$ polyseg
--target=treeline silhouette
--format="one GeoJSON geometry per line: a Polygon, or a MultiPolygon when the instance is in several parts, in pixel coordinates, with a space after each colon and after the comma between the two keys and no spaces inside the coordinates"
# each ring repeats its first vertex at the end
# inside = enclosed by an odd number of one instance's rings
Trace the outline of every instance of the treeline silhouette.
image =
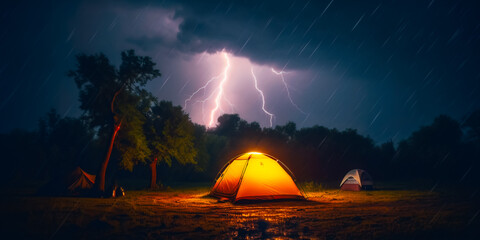
{"type": "MultiPolygon", "coordinates": [[[[196,163],[180,164],[174,159],[170,165],[163,162],[157,166],[159,182],[184,181],[212,181],[221,167],[230,159],[243,152],[258,151],[270,154],[282,160],[294,173],[299,181],[339,181],[348,170],[355,168],[367,169],[376,180],[391,181],[421,179],[454,184],[475,184],[475,170],[479,168],[480,156],[480,110],[468,115],[462,124],[444,114],[436,118],[431,125],[421,127],[408,138],[395,144],[391,141],[376,145],[372,139],[359,134],[353,128],[341,131],[320,126],[297,129],[295,123],[291,122],[274,128],[261,128],[258,123],[244,121],[236,114],[226,114],[219,117],[217,127],[206,130],[204,126],[195,125],[195,137],[197,152],[196,163]]],[[[94,129],[89,128],[81,119],[68,117],[62,118],[52,109],[45,117],[39,120],[38,128],[34,131],[16,130],[9,133],[0,135],[0,143],[4,170],[2,182],[13,186],[17,183],[44,182],[61,177],[79,166],[88,172],[96,173],[105,151],[105,141],[94,135],[94,129]]],[[[114,151],[111,167],[107,173],[108,184],[121,177],[148,182],[149,172],[147,164],[136,165],[131,172],[124,170],[119,163],[119,151],[114,151]]]]}
{"type": "Polygon", "coordinates": [[[53,109],[38,121],[38,126],[33,132],[19,129],[0,135],[3,173],[0,182],[11,186],[28,183],[42,183],[62,178],[78,166],[90,173],[104,176],[108,186],[122,179],[131,179],[145,182],[145,186],[156,187],[157,182],[190,181],[212,181],[221,167],[229,160],[242,153],[252,151],[265,152],[283,161],[292,171],[300,181],[339,181],[348,170],[358,168],[367,170],[375,180],[395,181],[416,180],[420,179],[451,184],[475,184],[475,173],[480,161],[480,110],[469,114],[460,121],[444,115],[439,116],[429,125],[421,127],[408,138],[397,143],[391,141],[377,144],[369,137],[360,135],[355,129],[338,130],[316,125],[311,127],[298,129],[295,123],[291,122],[271,128],[263,128],[256,122],[248,122],[240,118],[238,114],[225,114],[219,117],[215,128],[207,129],[203,125],[194,124],[180,106],[174,106],[171,102],[159,100],[144,88],[145,83],[161,75],[150,58],[136,56],[134,50],[122,52],[122,64],[116,69],[103,54],[77,56],[77,68],[69,72],[79,88],[81,108],[84,112],[79,118],[62,117],[53,109]]]}

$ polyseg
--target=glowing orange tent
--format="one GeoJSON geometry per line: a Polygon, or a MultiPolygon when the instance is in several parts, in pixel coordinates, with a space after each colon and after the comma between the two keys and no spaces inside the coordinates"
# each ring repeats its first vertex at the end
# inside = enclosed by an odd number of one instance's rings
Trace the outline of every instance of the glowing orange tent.
{"type": "Polygon", "coordinates": [[[297,186],[293,174],[286,166],[277,159],[269,155],[255,152],[250,152],[238,156],[227,163],[222,169],[217,176],[214,187],[212,189],[210,194],[215,197],[223,198],[227,198],[235,202],[242,200],[262,200],[285,199],[306,199],[297,186]]]}

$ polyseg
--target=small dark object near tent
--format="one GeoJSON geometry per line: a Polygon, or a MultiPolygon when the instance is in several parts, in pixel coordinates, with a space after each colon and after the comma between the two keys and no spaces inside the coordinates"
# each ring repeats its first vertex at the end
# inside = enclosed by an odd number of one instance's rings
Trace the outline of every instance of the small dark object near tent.
{"type": "Polygon", "coordinates": [[[340,184],[341,190],[348,191],[359,191],[363,189],[364,190],[371,190],[373,187],[373,181],[371,177],[366,171],[359,169],[353,169],[347,173],[340,184]]]}
{"type": "Polygon", "coordinates": [[[125,192],[123,188],[124,187],[119,187],[115,185],[113,188],[112,193],[112,198],[121,197],[125,197],[125,192]]]}
{"type": "Polygon", "coordinates": [[[72,173],[67,176],[66,181],[66,186],[67,194],[72,195],[81,195],[90,192],[94,185],[96,176],[94,175],[89,174],[84,171],[79,167],[77,167],[72,173]]]}

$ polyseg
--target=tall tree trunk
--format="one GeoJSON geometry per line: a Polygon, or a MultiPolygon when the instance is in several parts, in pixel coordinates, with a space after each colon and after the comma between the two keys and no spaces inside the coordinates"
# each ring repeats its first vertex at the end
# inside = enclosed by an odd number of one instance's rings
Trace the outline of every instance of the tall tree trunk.
{"type": "Polygon", "coordinates": [[[113,147],[114,142],[117,134],[120,129],[123,119],[119,121],[118,120],[118,116],[114,108],[114,104],[116,99],[119,94],[123,89],[125,85],[122,85],[122,87],[114,93],[114,95],[110,104],[111,112],[112,112],[115,124],[114,127],[114,131],[112,135],[108,150],[106,154],[105,158],[101,165],[99,173],[97,175],[95,182],[96,188],[99,193],[102,194],[105,192],[105,179],[106,171],[109,161],[113,147]]]}
{"type": "Polygon", "coordinates": [[[157,175],[157,158],[153,158],[155,159],[150,163],[151,173],[151,179],[150,188],[153,189],[157,189],[157,185],[156,181],[157,175]]]}
{"type": "Polygon", "coordinates": [[[114,131],[112,135],[109,147],[104,160],[101,165],[100,171],[97,175],[95,182],[96,188],[99,192],[100,193],[104,193],[105,191],[105,179],[106,171],[109,161],[113,147],[114,141],[119,130],[120,130],[121,124],[121,120],[120,123],[116,124],[114,131]]]}

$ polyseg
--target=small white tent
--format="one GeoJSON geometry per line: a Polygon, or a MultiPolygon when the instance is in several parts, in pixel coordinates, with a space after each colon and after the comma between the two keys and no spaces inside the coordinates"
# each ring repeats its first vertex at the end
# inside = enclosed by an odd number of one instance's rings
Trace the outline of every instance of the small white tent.
{"type": "Polygon", "coordinates": [[[365,190],[372,189],[373,185],[373,181],[371,177],[366,171],[359,169],[353,169],[346,174],[341,183],[340,186],[342,190],[351,191],[359,191],[363,189],[365,190]]]}

